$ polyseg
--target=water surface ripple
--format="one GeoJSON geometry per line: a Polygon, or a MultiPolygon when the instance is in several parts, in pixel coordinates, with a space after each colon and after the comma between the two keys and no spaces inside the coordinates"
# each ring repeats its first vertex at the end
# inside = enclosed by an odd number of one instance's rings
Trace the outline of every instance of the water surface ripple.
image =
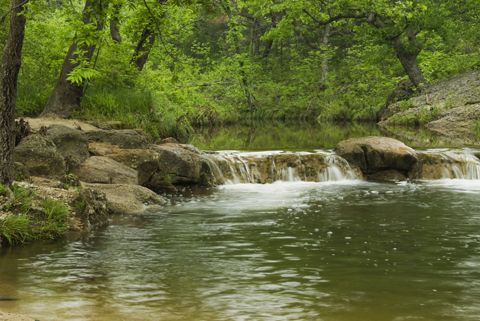
{"type": "Polygon", "coordinates": [[[105,230],[80,241],[33,245],[4,252],[0,258],[0,294],[18,297],[16,302],[0,302],[0,310],[23,312],[43,320],[320,320],[332,321],[477,320],[480,312],[480,183],[475,181],[440,181],[433,183],[378,184],[346,181],[334,183],[278,183],[266,185],[243,184],[223,186],[206,193],[181,200],[167,207],[160,213],[121,218],[105,230]]]}

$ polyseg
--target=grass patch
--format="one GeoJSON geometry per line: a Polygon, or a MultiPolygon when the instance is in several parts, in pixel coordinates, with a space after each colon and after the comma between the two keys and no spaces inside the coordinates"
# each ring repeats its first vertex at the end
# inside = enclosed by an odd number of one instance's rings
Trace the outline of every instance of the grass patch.
{"type": "Polygon", "coordinates": [[[29,216],[25,214],[21,214],[19,215],[12,215],[0,221],[0,239],[6,240],[9,245],[15,245],[23,243],[33,239],[34,238],[32,229],[31,228],[31,221],[29,216]]]}
{"type": "Polygon", "coordinates": [[[83,100],[81,111],[74,116],[85,120],[104,121],[118,121],[128,127],[144,129],[147,134],[154,138],[174,137],[181,141],[185,141],[193,131],[190,121],[182,114],[177,111],[164,108],[159,108],[150,92],[126,88],[117,88],[119,89],[97,90],[90,90],[83,100]]]}
{"type": "MultiPolygon", "coordinates": [[[[67,221],[68,221],[69,210],[65,204],[61,201],[52,199],[47,199],[41,202],[40,207],[33,209],[32,205],[35,195],[32,190],[13,184],[12,189],[14,200],[5,210],[14,214],[8,214],[5,218],[0,220],[0,240],[9,245],[17,245],[34,240],[43,239],[55,239],[60,237],[67,231],[68,227],[67,221]]],[[[6,190],[5,186],[0,185],[0,193],[6,190]]]]}

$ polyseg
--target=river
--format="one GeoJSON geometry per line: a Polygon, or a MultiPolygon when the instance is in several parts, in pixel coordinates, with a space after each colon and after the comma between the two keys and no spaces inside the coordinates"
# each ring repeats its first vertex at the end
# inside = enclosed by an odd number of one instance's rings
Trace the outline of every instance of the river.
{"type": "Polygon", "coordinates": [[[18,248],[4,249],[0,257],[0,294],[19,299],[15,301],[0,301],[0,310],[23,313],[45,320],[236,320],[415,321],[474,321],[480,314],[480,181],[455,179],[380,184],[351,179],[340,179],[320,183],[295,181],[266,184],[229,184],[172,199],[170,204],[157,213],[115,218],[109,227],[78,240],[34,244],[18,248]]]}

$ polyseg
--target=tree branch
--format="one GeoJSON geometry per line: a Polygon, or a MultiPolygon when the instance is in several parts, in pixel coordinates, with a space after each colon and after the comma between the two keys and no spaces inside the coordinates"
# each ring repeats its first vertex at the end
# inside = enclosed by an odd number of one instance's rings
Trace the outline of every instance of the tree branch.
{"type": "Polygon", "coordinates": [[[10,13],[16,9],[17,9],[25,5],[30,0],[26,0],[21,3],[15,6],[12,6],[4,15],[0,17],[0,23],[3,23],[5,21],[6,17],[10,15],[10,13]]]}

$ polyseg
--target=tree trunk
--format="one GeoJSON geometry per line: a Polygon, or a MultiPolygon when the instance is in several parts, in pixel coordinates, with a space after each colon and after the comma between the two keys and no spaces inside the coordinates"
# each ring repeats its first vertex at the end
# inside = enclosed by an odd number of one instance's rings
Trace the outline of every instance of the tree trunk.
{"type": "Polygon", "coordinates": [[[139,71],[143,70],[144,66],[146,63],[151,50],[153,47],[155,40],[154,24],[151,21],[144,29],[138,42],[131,60],[131,62],[139,71]]]}
{"type": "MultiPolygon", "coordinates": [[[[322,60],[321,67],[321,73],[320,77],[321,87],[324,88],[326,87],[326,83],[329,69],[329,58],[327,53],[326,52],[322,60]]],[[[325,52],[329,49],[328,48],[330,37],[331,28],[330,24],[326,24],[324,28],[321,45],[322,43],[322,50],[323,48],[325,52]]]]}
{"type": "Polygon", "coordinates": [[[417,40],[415,32],[411,28],[407,28],[406,33],[406,45],[402,42],[402,38],[400,35],[392,40],[392,44],[396,54],[404,70],[408,76],[410,80],[416,88],[421,88],[426,81],[420,68],[418,64],[417,58],[421,51],[420,45],[417,40]]]}
{"type": "Polygon", "coordinates": [[[113,9],[114,11],[112,16],[110,20],[110,33],[111,37],[114,42],[120,43],[122,42],[122,38],[119,29],[119,23],[120,25],[119,17],[121,6],[119,5],[115,5],[113,9]]]}
{"type": "MultiPolygon", "coordinates": [[[[265,44],[265,48],[263,54],[263,58],[268,58],[272,50],[273,46],[273,39],[268,39],[265,44]]],[[[270,14],[271,22],[271,29],[276,28],[277,24],[277,15],[279,14],[272,13],[270,14]]]]}
{"type": "Polygon", "coordinates": [[[0,183],[10,186],[13,181],[13,152],[15,145],[15,110],[17,87],[17,81],[21,63],[21,57],[25,30],[26,18],[22,13],[26,1],[22,0],[12,0],[11,18],[9,34],[3,55],[0,78],[0,174],[0,183]]]}
{"type": "MultiPolygon", "coordinates": [[[[69,81],[68,77],[73,70],[81,64],[82,60],[88,63],[92,60],[96,47],[94,44],[89,46],[84,44],[79,46],[75,40],[68,50],[60,75],[60,76],[43,112],[41,116],[49,115],[53,115],[66,118],[70,116],[73,112],[78,110],[84,93],[84,83],[76,84],[69,81]],[[83,56],[79,60],[79,52],[83,56]]],[[[98,32],[103,28],[103,8],[102,1],[86,0],[83,12],[83,23],[86,25],[91,24],[95,24],[98,32]]]]}

